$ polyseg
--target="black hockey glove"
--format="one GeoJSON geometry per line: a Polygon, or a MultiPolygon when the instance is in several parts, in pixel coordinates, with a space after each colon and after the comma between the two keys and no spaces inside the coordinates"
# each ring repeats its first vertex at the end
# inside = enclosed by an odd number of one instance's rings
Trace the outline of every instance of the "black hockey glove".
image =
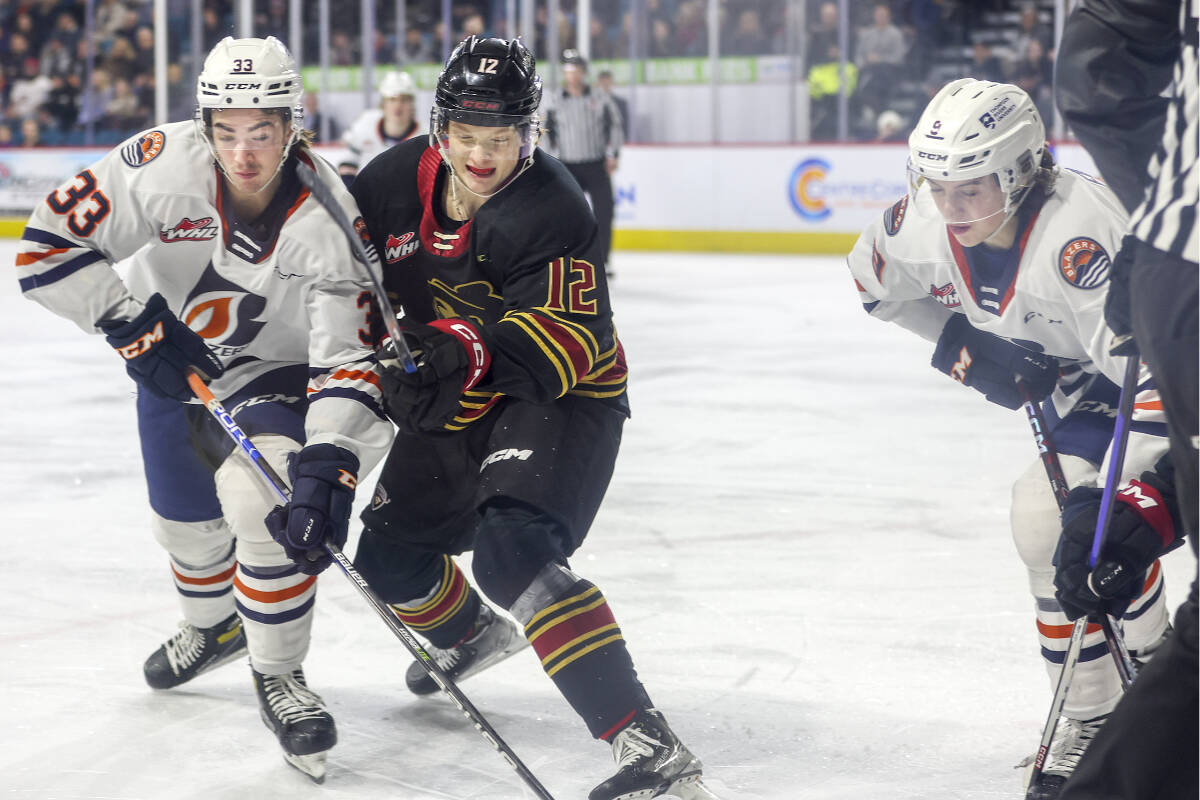
{"type": "Polygon", "coordinates": [[[1110,348],[1111,354],[1128,356],[1137,353],[1136,345],[1133,341],[1129,292],[1130,274],[1138,241],[1133,235],[1127,235],[1111,266],[1104,310],[1105,320],[1114,335],[1113,344],[1110,348]]]}
{"type": "Polygon", "coordinates": [[[1102,491],[1098,488],[1078,487],[1069,493],[1063,508],[1063,529],[1054,558],[1056,596],[1065,614],[1072,620],[1085,615],[1096,617],[1103,612],[1119,618],[1142,591],[1145,574],[1156,558],[1182,544],[1182,529],[1173,485],[1173,469],[1165,456],[1154,471],[1144,472],[1139,479],[1130,481],[1116,493],[1110,524],[1096,568],[1090,571],[1088,565],[1098,518],[1102,491]]]}
{"type": "Polygon", "coordinates": [[[126,361],[126,371],[140,386],[161,397],[185,401],[194,396],[187,382],[188,369],[193,369],[207,379],[217,378],[225,372],[220,360],[207,346],[204,339],[179,320],[168,307],[164,298],[157,293],[150,297],[141,313],[130,321],[104,321],[97,324],[106,335],[106,340],[126,361]]]}
{"type": "Polygon", "coordinates": [[[265,523],[273,539],[284,548],[287,555],[304,574],[316,575],[332,564],[332,558],[323,545],[328,541],[340,548],[345,544],[359,466],[359,459],[348,450],[331,444],[308,445],[289,458],[289,477],[293,487],[291,502],[286,506],[277,506],[265,517],[265,523]]]}
{"type": "Polygon", "coordinates": [[[461,319],[439,319],[428,325],[418,325],[405,329],[403,335],[418,365],[415,373],[408,373],[398,367],[385,367],[381,381],[388,416],[400,427],[411,432],[442,430],[462,409],[460,401],[463,393],[478,383],[490,367],[491,357],[478,330],[473,324],[461,319]]]}
{"type": "Polygon", "coordinates": [[[1018,409],[1024,401],[1016,381],[1019,377],[1029,389],[1035,401],[1043,399],[1053,391],[1058,378],[1058,364],[1055,358],[1027,350],[990,333],[974,328],[964,315],[956,313],[946,322],[935,349],[931,364],[940,371],[982,393],[990,401],[1011,409],[1018,409]]]}

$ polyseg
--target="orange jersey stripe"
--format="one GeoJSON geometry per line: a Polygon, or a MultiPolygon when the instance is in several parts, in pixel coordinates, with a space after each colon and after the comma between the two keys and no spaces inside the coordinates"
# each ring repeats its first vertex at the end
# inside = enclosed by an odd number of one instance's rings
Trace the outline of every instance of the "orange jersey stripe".
{"type": "Polygon", "coordinates": [[[35,253],[19,253],[16,257],[16,266],[26,266],[37,262],[50,256],[68,252],[69,248],[57,248],[35,253]]]}

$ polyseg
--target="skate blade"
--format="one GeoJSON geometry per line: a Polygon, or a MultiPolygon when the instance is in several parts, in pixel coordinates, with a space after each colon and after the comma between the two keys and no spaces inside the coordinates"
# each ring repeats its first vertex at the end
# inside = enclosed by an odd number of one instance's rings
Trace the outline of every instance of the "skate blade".
{"type": "Polygon", "coordinates": [[[666,795],[674,797],[680,800],[720,800],[720,798],[705,785],[698,774],[675,782],[668,788],[666,795]]]}
{"type": "Polygon", "coordinates": [[[323,784],[326,776],[326,763],[327,751],[308,755],[296,755],[287,753],[283,754],[286,761],[292,766],[307,776],[317,784],[323,784]]]}

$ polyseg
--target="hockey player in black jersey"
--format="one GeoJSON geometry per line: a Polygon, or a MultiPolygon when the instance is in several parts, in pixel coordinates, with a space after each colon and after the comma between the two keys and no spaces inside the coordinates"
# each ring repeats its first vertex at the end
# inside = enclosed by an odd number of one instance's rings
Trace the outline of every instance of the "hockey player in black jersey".
{"type": "MultiPolygon", "coordinates": [[[[368,164],[352,186],[367,229],[383,263],[385,289],[405,313],[401,327],[421,367],[413,374],[387,369],[383,381],[389,415],[400,428],[364,520],[355,564],[400,618],[430,641],[435,659],[454,679],[462,679],[531,643],[546,672],[595,737],[610,742],[619,770],[590,793],[591,800],[660,796],[710,797],[700,780],[701,764],[677,738],[638,680],[625,640],[600,589],[572,571],[568,558],[581,546],[611,478],[627,409],[625,357],[614,328],[596,222],[577,183],[559,162],[536,149],[541,84],[532,56],[520,42],[472,37],[457,45],[438,81],[428,141],[404,141],[368,164]],[[482,600],[451,557],[469,549],[478,590],[521,622],[524,635],[482,600]]],[[[406,676],[412,692],[427,695],[438,688],[415,663],[406,676]]]]}

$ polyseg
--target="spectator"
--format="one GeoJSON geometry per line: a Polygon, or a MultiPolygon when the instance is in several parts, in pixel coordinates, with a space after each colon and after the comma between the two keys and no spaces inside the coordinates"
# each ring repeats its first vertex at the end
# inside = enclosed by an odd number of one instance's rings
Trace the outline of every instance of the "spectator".
{"type": "Polygon", "coordinates": [[[108,105],[114,94],[111,77],[104,68],[96,68],[92,73],[90,86],[80,95],[79,111],[77,122],[79,126],[100,125],[106,113],[108,105]]]}
{"type": "Polygon", "coordinates": [[[1053,83],[1053,61],[1046,53],[1039,38],[1029,38],[1023,56],[1015,65],[1013,71],[1013,82],[1030,95],[1048,127],[1052,125],[1054,111],[1052,91],[1053,83]]]}
{"type": "Polygon", "coordinates": [[[593,16],[590,20],[591,55],[593,59],[612,59],[620,56],[615,47],[615,40],[609,36],[606,27],[600,18],[593,16]]]}
{"type": "Polygon", "coordinates": [[[738,17],[738,23],[727,44],[722,43],[722,51],[731,55],[762,55],[767,53],[769,49],[769,42],[762,26],[760,13],[757,9],[747,8],[741,11],[738,17]]]}
{"type": "Polygon", "coordinates": [[[21,121],[21,145],[24,147],[37,147],[43,144],[40,128],[35,118],[31,117],[27,117],[21,121]]]}
{"type": "Polygon", "coordinates": [[[402,64],[427,63],[435,61],[433,46],[429,39],[424,35],[419,28],[410,26],[406,29],[404,42],[401,55],[402,64]]]}
{"type": "Polygon", "coordinates": [[[616,105],[621,116],[623,137],[626,142],[631,141],[630,134],[631,121],[628,108],[628,102],[613,91],[613,75],[611,71],[606,69],[597,74],[597,89],[608,94],[616,105]]]}
{"type": "Polygon", "coordinates": [[[841,74],[840,51],[838,45],[830,44],[827,49],[824,59],[810,68],[807,76],[810,99],[810,139],[817,141],[830,141],[838,139],[838,98],[842,87],[848,96],[853,94],[858,84],[858,71],[855,64],[848,61],[844,64],[845,70],[844,82],[841,74]]]}
{"type": "Polygon", "coordinates": [[[10,98],[10,113],[16,117],[32,117],[36,111],[48,98],[53,85],[52,79],[41,74],[38,60],[32,56],[24,59],[22,77],[13,82],[10,98]]]}
{"type": "Polygon", "coordinates": [[[876,117],[876,142],[882,143],[903,142],[907,141],[908,127],[903,117],[896,110],[886,109],[876,117]]]}
{"type": "Polygon", "coordinates": [[[95,37],[102,42],[111,41],[125,23],[126,15],[126,9],[120,0],[100,0],[95,9],[94,25],[93,29],[95,37]]]}
{"type": "Polygon", "coordinates": [[[136,52],[130,39],[124,36],[117,36],[113,40],[105,60],[105,67],[114,79],[121,78],[131,81],[139,73],[136,52]]]}
{"type": "Polygon", "coordinates": [[[859,83],[858,100],[867,118],[872,121],[877,113],[884,108],[902,75],[901,67],[906,56],[906,44],[902,33],[892,22],[891,9],[887,3],[880,2],[875,4],[872,14],[873,24],[861,30],[858,35],[856,64],[859,68],[859,83]]]}
{"type": "Polygon", "coordinates": [[[38,59],[40,64],[40,72],[44,75],[51,78],[61,77],[70,74],[74,67],[74,55],[63,40],[55,37],[49,37],[42,48],[38,59]]]}
{"type": "MultiPolygon", "coordinates": [[[[13,32],[9,38],[9,51],[5,58],[0,60],[0,68],[3,72],[6,84],[10,93],[16,82],[24,77],[24,64],[31,57],[36,63],[36,55],[31,51],[28,37],[18,32],[13,32]]],[[[12,102],[10,96],[7,102],[12,102]]]]}
{"type": "Polygon", "coordinates": [[[651,21],[651,39],[649,47],[649,56],[653,58],[662,58],[674,56],[674,43],[670,24],[667,20],[659,18],[651,21]]]}
{"type": "Polygon", "coordinates": [[[678,6],[675,22],[673,55],[694,57],[708,55],[708,34],[704,8],[698,0],[684,0],[678,6]]]}
{"type": "Polygon", "coordinates": [[[46,101],[41,106],[50,118],[50,124],[55,130],[64,134],[70,131],[74,127],[78,114],[78,85],[71,82],[77,79],[73,75],[57,76],[51,79],[52,85],[46,101]]]}
{"type": "Polygon", "coordinates": [[[102,127],[112,130],[134,132],[147,126],[149,115],[140,103],[131,83],[127,78],[116,77],[113,82],[113,95],[106,107],[102,127]]]}
{"type": "Polygon", "coordinates": [[[344,30],[334,30],[330,38],[330,59],[332,64],[338,66],[351,66],[359,63],[359,49],[353,38],[344,30]]]}
{"type": "Polygon", "coordinates": [[[1036,4],[1028,3],[1022,7],[1017,34],[1013,44],[1013,51],[1020,57],[1028,52],[1028,45],[1030,41],[1037,41],[1041,46],[1043,53],[1051,54],[1053,47],[1053,35],[1051,29],[1041,22],[1036,4]]]}
{"type": "Polygon", "coordinates": [[[893,23],[891,9],[887,3],[881,2],[875,4],[873,11],[873,24],[861,30],[858,35],[856,64],[863,70],[878,68],[895,76],[895,67],[904,61],[907,49],[903,34],[893,23]]]}
{"type": "Polygon", "coordinates": [[[7,148],[17,146],[11,126],[6,122],[0,122],[0,148],[7,148]]]}
{"type": "Polygon", "coordinates": [[[972,59],[967,71],[968,76],[981,80],[1002,83],[1006,81],[1006,72],[1003,62],[993,54],[990,48],[985,42],[978,40],[973,44],[972,59]]]}
{"type": "Polygon", "coordinates": [[[315,90],[305,90],[303,97],[303,102],[305,110],[304,122],[307,129],[313,132],[313,143],[325,141],[336,142],[340,135],[340,128],[336,116],[326,115],[320,110],[319,93],[315,90]],[[328,116],[328,140],[323,139],[322,132],[324,121],[328,116]]]}
{"type": "Polygon", "coordinates": [[[830,47],[839,47],[839,13],[837,4],[833,2],[825,2],[820,7],[818,21],[809,29],[808,44],[808,62],[810,67],[817,64],[826,63],[830,47]]]}

